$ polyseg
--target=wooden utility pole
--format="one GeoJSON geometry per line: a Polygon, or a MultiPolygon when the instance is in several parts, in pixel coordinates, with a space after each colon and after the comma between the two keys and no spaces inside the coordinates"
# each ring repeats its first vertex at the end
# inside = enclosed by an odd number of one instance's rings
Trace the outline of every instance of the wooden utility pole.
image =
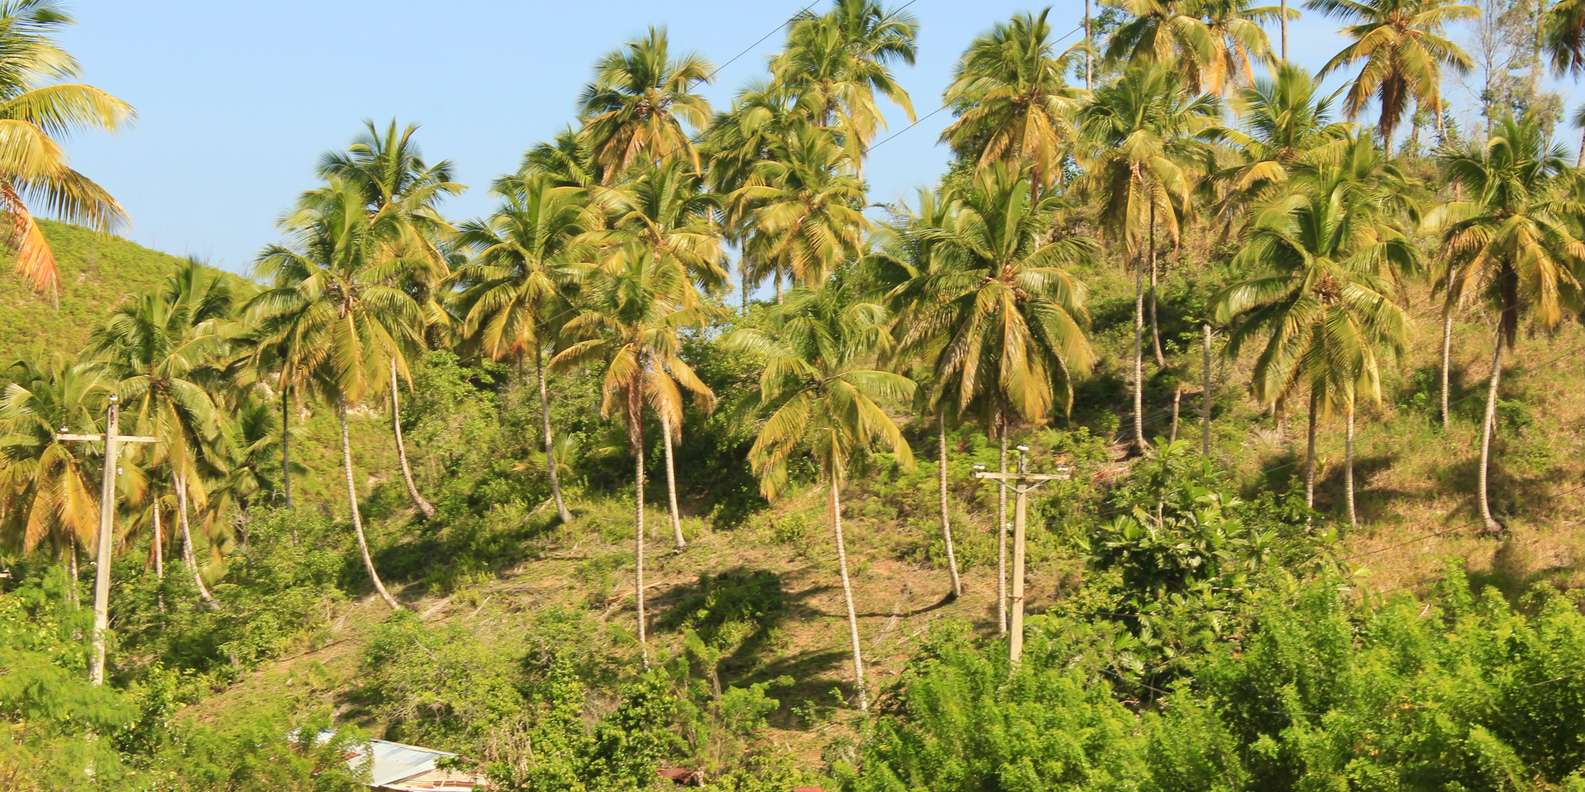
{"type": "Polygon", "coordinates": [[[92,637],[93,651],[90,674],[91,682],[94,686],[103,685],[106,661],[106,638],[112,550],[118,450],[121,443],[156,443],[155,437],[119,435],[118,430],[118,400],[116,394],[110,394],[108,403],[105,434],[74,434],[62,429],[57,439],[68,441],[105,442],[104,465],[100,503],[100,522],[97,540],[94,600],[94,616],[92,637]]]}
{"type": "Polygon", "coordinates": [[[1023,637],[1027,510],[1027,495],[1045,482],[1069,478],[1070,470],[1059,467],[1058,472],[1051,474],[1032,474],[1027,471],[1028,446],[1020,445],[1016,447],[1019,456],[1016,472],[1005,474],[998,472],[979,471],[974,474],[977,479],[996,480],[1000,486],[1011,488],[1015,495],[1013,570],[1011,589],[1011,615],[1009,631],[1009,662],[1015,666],[1020,662],[1023,645],[1023,637]]]}

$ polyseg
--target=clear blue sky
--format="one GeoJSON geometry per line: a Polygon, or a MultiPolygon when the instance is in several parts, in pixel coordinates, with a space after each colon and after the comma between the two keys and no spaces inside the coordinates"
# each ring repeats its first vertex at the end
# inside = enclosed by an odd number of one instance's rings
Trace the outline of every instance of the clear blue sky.
{"type": "MultiPolygon", "coordinates": [[[[597,57],[654,24],[668,26],[675,49],[696,51],[718,66],[776,27],[810,0],[739,0],[545,2],[306,0],[257,2],[77,0],[67,6],[79,20],[62,41],[83,62],[84,78],[132,103],[140,114],[134,126],[118,135],[86,135],[67,144],[73,165],[111,189],[134,218],[126,237],[175,254],[193,254],[232,271],[245,272],[259,247],[278,238],[273,224],[299,192],[313,185],[313,166],[321,152],[346,145],[367,118],[420,123],[419,141],[428,159],[450,158],[469,191],[444,207],[453,218],[481,215],[491,208],[486,188],[491,178],[515,168],[522,152],[572,121],[575,99],[597,57]]],[[[898,69],[920,115],[936,109],[956,58],[975,35],[1017,11],[1039,9],[1043,4],[997,0],[916,0],[907,10],[921,22],[918,65],[898,69]]],[[[936,141],[951,115],[943,111],[874,150],[865,170],[875,202],[894,201],[935,180],[948,155],[936,141]]],[[[1315,70],[1342,45],[1334,23],[1309,13],[1289,31],[1293,60],[1315,70]]],[[[721,71],[704,93],[723,108],[739,86],[764,75],[765,59],[781,43],[779,32],[721,71]]],[[[1051,17],[1059,33],[1079,26],[1081,0],[1055,0],[1051,17]]],[[[1445,94],[1460,109],[1472,104],[1471,92],[1451,81],[1445,94]]],[[[1567,82],[1561,86],[1571,109],[1585,93],[1567,82]]],[[[907,125],[900,113],[892,113],[892,132],[907,125]]]]}

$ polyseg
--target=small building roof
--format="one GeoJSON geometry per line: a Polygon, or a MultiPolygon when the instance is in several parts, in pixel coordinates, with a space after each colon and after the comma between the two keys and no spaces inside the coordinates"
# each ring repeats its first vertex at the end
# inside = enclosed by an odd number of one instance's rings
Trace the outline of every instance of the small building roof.
{"type": "MultiPolygon", "coordinates": [[[[346,760],[351,767],[368,766],[370,774],[370,785],[373,789],[394,792],[470,792],[476,788],[485,788],[487,784],[485,776],[465,771],[438,767],[439,760],[456,756],[448,752],[384,740],[372,739],[350,747],[346,760]]],[[[335,732],[327,730],[319,734],[318,739],[322,742],[328,741],[335,732]]]]}

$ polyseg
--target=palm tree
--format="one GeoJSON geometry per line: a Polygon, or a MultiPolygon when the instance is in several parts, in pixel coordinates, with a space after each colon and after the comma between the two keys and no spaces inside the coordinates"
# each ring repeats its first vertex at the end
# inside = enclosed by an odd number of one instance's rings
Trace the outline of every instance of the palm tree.
{"type": "Polygon", "coordinates": [[[488,218],[463,224],[458,241],[472,249],[474,257],[457,275],[465,290],[459,299],[463,312],[464,334],[476,340],[481,352],[495,360],[511,359],[520,366],[531,357],[537,381],[548,476],[557,513],[563,523],[572,520],[560,487],[543,361],[544,348],[557,332],[556,317],[568,314],[563,292],[569,266],[592,254],[576,241],[592,224],[581,189],[555,186],[548,176],[530,175],[501,185],[502,206],[488,218]]]}
{"type": "MultiPolygon", "coordinates": [[[[318,170],[322,178],[341,178],[359,187],[364,194],[365,206],[379,224],[388,215],[401,232],[400,244],[380,246],[381,258],[416,264],[391,270],[390,277],[420,301],[430,325],[444,323],[447,317],[438,300],[439,286],[449,275],[446,259],[436,243],[454,230],[435,208],[440,201],[463,190],[463,186],[453,181],[451,162],[426,163],[413,139],[418,127],[410,124],[399,130],[393,118],[383,135],[370,121],[365,122],[365,132],[344,152],[327,152],[322,158],[318,170]]],[[[413,477],[401,429],[398,367],[393,358],[389,378],[392,428],[401,475],[410,499],[425,518],[433,518],[436,509],[420,494],[413,477]]],[[[374,267],[387,267],[389,260],[370,261],[374,267]]]]}
{"type": "Polygon", "coordinates": [[[1269,40],[1260,24],[1268,19],[1283,16],[1279,9],[1267,6],[1252,7],[1249,0],[1106,0],[1132,17],[1114,32],[1106,52],[1112,61],[1169,65],[1181,69],[1191,91],[1223,95],[1231,84],[1248,85],[1253,79],[1253,61],[1271,62],[1272,56],[1269,40]]]}
{"type": "Polygon", "coordinates": [[[869,706],[857,619],[843,533],[841,495],[851,461],[875,447],[890,453],[906,468],[912,465],[911,449],[883,405],[907,401],[915,385],[904,376],[873,367],[873,361],[885,351],[891,339],[886,312],[879,304],[851,300],[839,283],[832,282],[815,289],[796,289],[785,304],[774,308],[763,328],[742,328],[729,337],[731,345],[762,355],[765,364],[760,383],[762,406],[769,411],[748,454],[765,496],[774,498],[787,489],[789,459],[805,453],[813,457],[826,490],[849,629],[855,682],[860,709],[866,711],[869,706]]]}
{"type": "Polygon", "coordinates": [[[1306,7],[1348,24],[1342,30],[1352,41],[1323,66],[1317,75],[1320,79],[1353,64],[1363,62],[1360,72],[1350,84],[1344,98],[1344,109],[1350,118],[1357,118],[1375,98],[1381,110],[1378,125],[1385,150],[1391,151],[1393,133],[1412,99],[1420,108],[1427,108],[1436,114],[1439,133],[1443,131],[1441,80],[1444,66],[1462,74],[1472,69],[1473,61],[1456,43],[1442,34],[1450,23],[1476,18],[1479,12],[1473,5],[1446,0],[1305,0],[1306,7]]]}
{"type": "Polygon", "coordinates": [[[1195,161],[1206,158],[1205,138],[1213,132],[1219,105],[1210,95],[1188,93],[1180,79],[1166,67],[1147,63],[1130,68],[1118,81],[1096,92],[1094,101],[1080,112],[1080,125],[1095,153],[1088,167],[1086,190],[1100,202],[1100,224],[1106,237],[1133,260],[1135,271],[1135,334],[1133,372],[1133,451],[1142,452],[1147,446],[1143,426],[1143,341],[1145,329],[1145,278],[1148,272],[1153,300],[1159,227],[1171,241],[1179,237],[1179,215],[1190,195],[1195,161]]]}
{"type": "Polygon", "coordinates": [[[945,95],[946,103],[955,107],[958,118],[942,132],[941,140],[950,142],[955,152],[983,167],[996,160],[1028,163],[1032,169],[1032,189],[1047,188],[1060,178],[1064,159],[1075,136],[1071,121],[1083,95],[1065,83],[1065,61],[1056,55],[1047,8],[1037,15],[1016,14],[1009,23],[998,23],[991,31],[976,38],[960,60],[945,95]]]}
{"type": "MultiPolygon", "coordinates": [[[[635,461],[635,582],[638,637],[646,667],[648,663],[644,590],[644,415],[646,403],[653,410],[667,435],[681,430],[683,406],[682,391],[687,390],[706,407],[713,405],[714,395],[681,357],[681,330],[705,326],[710,314],[694,291],[686,271],[641,244],[631,242],[620,246],[606,263],[586,274],[583,309],[561,328],[569,343],[549,361],[553,370],[594,363],[602,369],[602,417],[621,416],[635,461]]],[[[674,539],[681,543],[680,529],[674,539]]]]}
{"type": "Polygon", "coordinates": [[[1571,175],[1562,148],[1551,144],[1540,123],[1531,115],[1520,119],[1505,117],[1483,147],[1449,151],[1439,157],[1442,171],[1470,197],[1448,211],[1456,219],[1448,224],[1442,237],[1448,270],[1446,294],[1449,309],[1483,300],[1494,314],[1495,335],[1485,415],[1482,426],[1478,497],[1481,517],[1487,532],[1499,533],[1503,526],[1492,516],[1488,498],[1490,450],[1504,351],[1514,345],[1522,313],[1542,328],[1554,327],[1565,318],[1564,304],[1580,290],[1575,268],[1585,257],[1585,246],[1575,234],[1568,217],[1579,209],[1566,193],[1571,175]]]}
{"type": "Polygon", "coordinates": [[[53,254],[29,207],[45,206],[49,213],[68,222],[106,232],[127,219],[123,208],[104,188],[69,166],[59,141],[80,130],[116,130],[134,118],[131,106],[96,87],[68,81],[78,75],[79,63],[53,40],[53,36],[73,21],[54,0],[0,0],[0,139],[0,209],[10,215],[8,246],[16,253],[16,271],[36,292],[55,294],[60,279],[53,254]]]}
{"type": "MultiPolygon", "coordinates": [[[[771,83],[751,85],[738,94],[730,111],[718,114],[703,137],[703,147],[709,162],[706,175],[710,189],[718,195],[732,196],[747,183],[756,165],[763,161],[787,161],[786,148],[796,129],[809,122],[797,114],[793,95],[782,85],[771,83]]],[[[724,220],[724,237],[739,247],[742,255],[739,263],[742,312],[747,312],[750,289],[769,275],[774,276],[779,297],[782,270],[765,251],[770,238],[755,232],[754,205],[745,201],[737,204],[724,220]]]]}
{"type": "Polygon", "coordinates": [[[579,100],[584,139],[600,169],[603,183],[610,184],[636,163],[682,157],[691,162],[695,170],[701,169],[700,158],[683,124],[702,129],[710,119],[708,100],[692,91],[697,83],[707,82],[714,71],[707,61],[692,53],[671,59],[666,29],[650,27],[646,36],[604,56],[596,64],[594,81],[584,88],[579,100]]]}
{"type": "MultiPolygon", "coordinates": [[[[1556,0],[1545,14],[1542,32],[1542,44],[1557,74],[1585,74],[1585,0],[1556,0]]],[[[1585,131],[1582,135],[1576,167],[1585,167],[1585,131]]],[[[1575,126],[1585,130],[1585,112],[1582,108],[1572,119],[1575,126]]]]}
{"type": "MultiPolygon", "coordinates": [[[[1083,237],[1057,237],[1051,230],[1062,206],[1051,194],[1031,200],[1028,172],[997,162],[979,173],[956,197],[961,205],[956,220],[942,232],[934,232],[946,260],[937,268],[926,270],[902,289],[901,296],[913,307],[902,341],[904,351],[940,344],[933,365],[930,400],[960,413],[981,408],[1000,448],[999,463],[1005,472],[1008,428],[1015,420],[1042,423],[1059,403],[1065,413],[1071,406],[1073,380],[1089,371],[1095,358],[1086,336],[1086,288],[1063,268],[1095,252],[1083,237]]],[[[1005,630],[1006,554],[1006,490],[998,499],[999,564],[998,609],[1000,626],[1005,630]]]]}
{"type": "Polygon", "coordinates": [[[45,540],[53,544],[66,567],[73,566],[76,547],[97,548],[99,499],[86,445],[61,440],[57,435],[63,428],[92,431],[98,427],[110,386],[90,363],[71,364],[58,355],[42,366],[20,360],[3,372],[9,383],[0,393],[0,536],[12,539],[23,554],[30,554],[45,540]]]}
{"type": "Polygon", "coordinates": [[[743,184],[731,197],[732,217],[746,217],[749,230],[762,242],[757,248],[760,256],[800,285],[812,285],[824,281],[843,263],[857,257],[863,247],[863,235],[869,224],[864,215],[865,183],[845,168],[849,158],[828,130],[806,125],[787,135],[777,158],[755,162],[743,184]]]}
{"type": "Polygon", "coordinates": [[[90,338],[88,354],[100,358],[120,398],[123,411],[141,434],[155,436],[155,463],[169,466],[175,491],[183,560],[190,568],[202,600],[212,602],[194,553],[189,511],[206,507],[207,491],[200,467],[203,457],[220,439],[219,412],[206,384],[217,375],[227,343],[221,329],[233,312],[234,300],[228,284],[219,273],[190,260],[172,276],[161,291],[145,294],[120,307],[90,338]]]}
{"type": "MultiPolygon", "coordinates": [[[[552,141],[536,144],[525,153],[517,173],[503,178],[500,182],[537,176],[548,178],[556,187],[569,187],[588,188],[598,183],[597,166],[583,136],[577,131],[569,127],[558,133],[552,141]]],[[[497,188],[502,186],[498,181],[497,188]]]]}
{"type": "Polygon", "coordinates": [[[1281,195],[1258,209],[1233,263],[1248,275],[1213,298],[1217,320],[1231,324],[1227,352],[1232,357],[1249,341],[1259,344],[1250,390],[1267,407],[1295,392],[1306,393],[1308,406],[1305,484],[1307,506],[1314,505],[1316,435],[1320,413],[1335,405],[1344,409],[1347,421],[1345,487],[1350,526],[1358,526],[1354,505],[1353,466],[1354,417],[1358,394],[1380,401],[1380,364],[1401,352],[1407,329],[1407,314],[1394,298],[1393,274],[1413,267],[1418,255],[1412,242],[1390,223],[1387,180],[1372,178],[1382,155],[1367,137],[1356,137],[1340,162],[1324,164],[1299,176],[1281,195]]]}
{"type": "MultiPolygon", "coordinates": [[[[702,177],[678,159],[658,164],[647,164],[631,172],[631,181],[614,189],[594,191],[611,215],[609,231],[591,237],[626,256],[639,249],[657,265],[670,268],[691,285],[714,292],[726,283],[727,273],[721,264],[720,233],[713,219],[719,206],[715,197],[705,191],[702,177]]],[[[677,502],[672,448],[682,429],[679,410],[677,423],[661,421],[670,518],[675,546],[680,551],[685,545],[677,502]]],[[[713,404],[713,398],[702,405],[708,410],[713,404]]]]}
{"type": "Polygon", "coordinates": [[[362,186],[355,182],[333,177],[326,186],[304,193],[296,211],[283,220],[282,227],[293,238],[290,244],[268,246],[259,256],[255,269],[272,284],[248,303],[258,319],[263,335],[284,349],[284,366],[307,387],[319,392],[335,405],[341,431],[343,468],[350,514],[364,566],[377,593],[393,610],[402,607],[381,582],[367,544],[357,498],[346,410],[371,395],[387,379],[392,364],[404,373],[406,364],[401,350],[415,343],[423,315],[418,303],[407,291],[392,283],[388,273],[405,262],[391,258],[387,246],[399,246],[406,230],[393,215],[368,215],[362,186]],[[374,267],[376,261],[385,261],[388,266],[374,267]]]}
{"type": "Polygon", "coordinates": [[[819,16],[804,10],[791,23],[784,49],[771,63],[772,76],[795,95],[799,112],[818,126],[837,130],[855,168],[859,166],[873,136],[886,123],[875,99],[878,93],[903,109],[911,123],[916,119],[910,96],[891,72],[892,63],[914,64],[918,22],[901,8],[887,11],[875,0],[835,0],[830,10],[819,16]]]}

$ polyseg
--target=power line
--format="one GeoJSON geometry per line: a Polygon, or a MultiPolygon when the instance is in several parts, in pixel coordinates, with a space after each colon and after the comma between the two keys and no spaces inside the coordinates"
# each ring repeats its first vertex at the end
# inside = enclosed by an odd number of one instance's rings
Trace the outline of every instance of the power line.
{"type": "Polygon", "coordinates": [[[763,43],[778,32],[782,30],[802,15],[808,13],[820,0],[815,0],[771,30],[728,60],[719,65],[703,78],[704,83],[712,81],[718,73],[763,43]]]}

